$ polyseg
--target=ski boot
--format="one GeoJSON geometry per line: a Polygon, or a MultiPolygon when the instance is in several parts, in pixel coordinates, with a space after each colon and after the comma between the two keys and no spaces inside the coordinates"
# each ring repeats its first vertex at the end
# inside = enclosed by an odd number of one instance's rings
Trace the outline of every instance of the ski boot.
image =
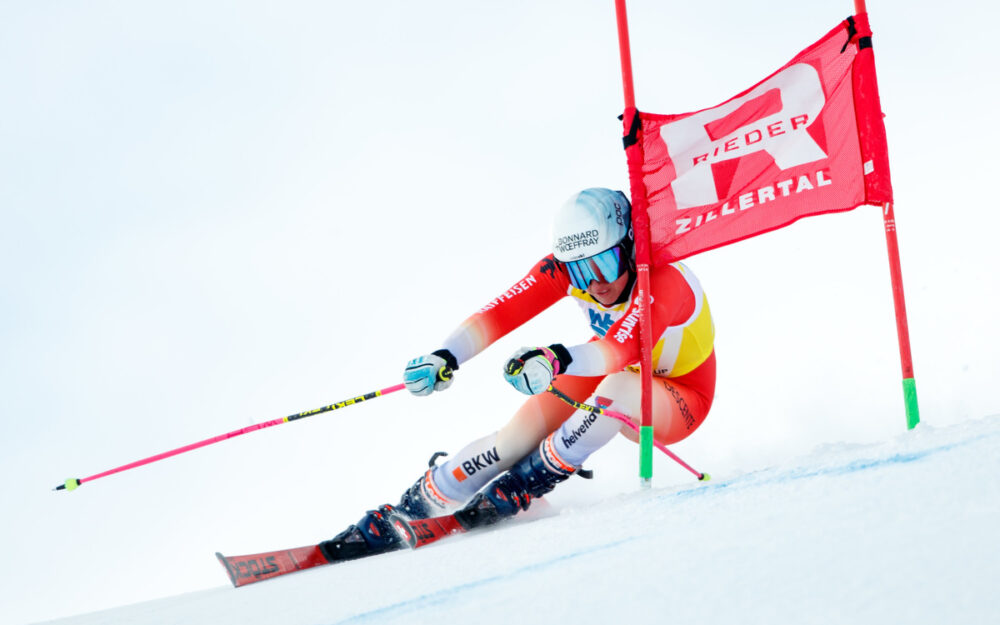
{"type": "Polygon", "coordinates": [[[544,461],[540,447],[516,463],[505,473],[494,480],[484,490],[477,493],[463,509],[455,513],[457,520],[467,529],[493,524],[529,508],[532,498],[540,497],[554,489],[557,484],[569,478],[576,469],[568,467],[564,469],[544,461]]]}
{"type": "MultiPolygon", "coordinates": [[[[436,489],[433,485],[430,469],[404,492],[397,506],[383,505],[376,510],[369,511],[356,525],[352,525],[332,539],[320,543],[320,548],[329,561],[354,559],[400,549],[406,546],[393,526],[398,522],[394,517],[401,516],[405,522],[447,514],[447,503],[435,494],[436,489]]],[[[438,452],[431,460],[432,468],[438,452]]]]}
{"type": "Polygon", "coordinates": [[[370,511],[356,524],[352,525],[332,539],[320,543],[319,547],[325,558],[330,562],[355,559],[401,549],[405,547],[389,520],[389,516],[395,512],[394,507],[387,504],[370,511]]]}
{"type": "Polygon", "coordinates": [[[454,508],[452,503],[439,492],[433,481],[433,467],[417,480],[402,496],[396,507],[396,512],[401,514],[409,520],[415,520],[439,516],[449,513],[454,508]]]}

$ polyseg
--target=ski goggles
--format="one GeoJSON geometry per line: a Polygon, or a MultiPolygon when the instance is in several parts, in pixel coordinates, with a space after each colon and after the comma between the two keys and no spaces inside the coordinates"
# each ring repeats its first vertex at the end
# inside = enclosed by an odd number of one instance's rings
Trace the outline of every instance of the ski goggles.
{"type": "Polygon", "coordinates": [[[622,246],[617,245],[600,253],[580,260],[563,263],[567,270],[571,284],[577,289],[586,290],[592,280],[604,283],[612,282],[621,276],[625,268],[623,263],[622,246]]]}

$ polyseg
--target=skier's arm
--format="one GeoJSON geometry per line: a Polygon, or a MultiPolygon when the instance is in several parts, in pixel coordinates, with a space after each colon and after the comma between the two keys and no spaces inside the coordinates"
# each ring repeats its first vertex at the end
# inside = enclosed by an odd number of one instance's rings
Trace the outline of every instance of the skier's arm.
{"type": "Polygon", "coordinates": [[[444,340],[443,347],[453,354],[458,364],[464,363],[493,343],[548,308],[568,293],[569,283],[565,273],[550,254],[537,263],[528,274],[467,319],[444,340]]]}
{"type": "MultiPolygon", "coordinates": [[[[572,360],[564,370],[565,374],[583,376],[598,376],[618,372],[631,365],[638,364],[641,358],[640,341],[640,308],[636,296],[624,315],[614,323],[600,340],[566,348],[572,360]]],[[[651,310],[653,343],[658,343],[669,328],[686,324],[695,310],[695,297],[691,287],[677,268],[670,266],[663,268],[654,274],[651,286],[652,301],[651,310]]],[[[654,361],[657,359],[654,347],[654,361]]]]}
{"type": "Polygon", "coordinates": [[[404,383],[411,393],[422,396],[448,388],[452,381],[452,372],[497,340],[549,307],[569,292],[569,282],[564,271],[550,255],[538,262],[527,275],[466,320],[444,340],[442,348],[430,354],[413,359],[408,363],[404,372],[404,383]]]}
{"type": "Polygon", "coordinates": [[[566,348],[572,360],[564,371],[567,375],[585,376],[600,376],[620,371],[629,365],[637,363],[640,359],[639,332],[639,318],[638,307],[633,304],[626,315],[612,326],[602,339],[566,348]]]}
{"type": "Polygon", "coordinates": [[[612,326],[605,338],[570,347],[559,344],[535,347],[523,347],[512,354],[505,366],[504,373],[505,379],[523,394],[534,395],[544,392],[555,377],[561,374],[589,377],[602,376],[619,371],[639,360],[638,325],[638,306],[633,303],[626,315],[612,326]]]}
{"type": "MultiPolygon", "coordinates": [[[[512,355],[505,372],[506,379],[521,392],[532,394],[543,392],[553,377],[560,374],[589,377],[596,377],[618,372],[640,361],[640,312],[638,302],[635,298],[623,316],[610,327],[603,338],[579,345],[567,346],[556,344],[545,347],[525,347],[512,355]]],[[[669,327],[686,321],[693,310],[693,294],[679,273],[672,269],[664,268],[651,286],[654,295],[653,316],[653,336],[658,337],[669,327]]]]}

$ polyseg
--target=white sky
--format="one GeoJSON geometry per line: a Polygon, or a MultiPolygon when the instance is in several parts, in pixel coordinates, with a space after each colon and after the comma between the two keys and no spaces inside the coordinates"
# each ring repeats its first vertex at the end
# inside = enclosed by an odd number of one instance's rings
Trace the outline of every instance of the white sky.
{"type": "MultiPolygon", "coordinates": [[[[0,585],[0,622],[28,622],[228,583],[212,552],[241,553],[311,543],[333,535],[372,506],[398,498],[436,450],[452,451],[501,425],[522,399],[498,374],[504,357],[521,344],[583,341],[589,328],[573,304],[564,302],[462,368],[451,391],[421,401],[401,394],[255,434],[57,494],[48,490],[68,477],[82,477],[183,444],[397,383],[405,360],[434,349],[455,325],[522,275],[547,249],[551,211],[580,187],[628,185],[617,117],[622,105],[613,2],[285,2],[0,2],[0,492],[5,493],[0,542],[6,563],[0,585]]],[[[821,444],[881,440],[904,428],[898,354],[881,217],[877,208],[807,220],[781,231],[688,260],[709,294],[717,327],[719,385],[713,414],[697,434],[674,450],[713,475],[756,469],[821,444]]],[[[918,391],[924,423],[935,426],[1000,412],[993,386],[998,374],[997,200],[988,188],[998,169],[996,16],[980,5],[871,0],[870,5],[888,136],[918,391]]],[[[772,72],[851,12],[852,3],[736,2],[672,3],[632,0],[630,10],[637,101],[641,110],[674,114],[717,104],[772,72]]],[[[593,458],[595,482],[574,481],[552,497],[594,498],[637,488],[635,448],[621,439],[593,458]]],[[[688,475],[657,459],[657,486],[686,483],[688,475]]]]}

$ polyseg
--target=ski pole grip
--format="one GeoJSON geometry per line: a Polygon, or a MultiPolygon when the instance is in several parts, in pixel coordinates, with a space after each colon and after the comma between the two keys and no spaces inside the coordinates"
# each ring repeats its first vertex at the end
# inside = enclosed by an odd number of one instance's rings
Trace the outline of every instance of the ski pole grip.
{"type": "Polygon", "coordinates": [[[524,360],[516,358],[512,358],[507,362],[505,366],[505,370],[508,375],[514,376],[518,375],[523,371],[524,365],[524,360]]]}

